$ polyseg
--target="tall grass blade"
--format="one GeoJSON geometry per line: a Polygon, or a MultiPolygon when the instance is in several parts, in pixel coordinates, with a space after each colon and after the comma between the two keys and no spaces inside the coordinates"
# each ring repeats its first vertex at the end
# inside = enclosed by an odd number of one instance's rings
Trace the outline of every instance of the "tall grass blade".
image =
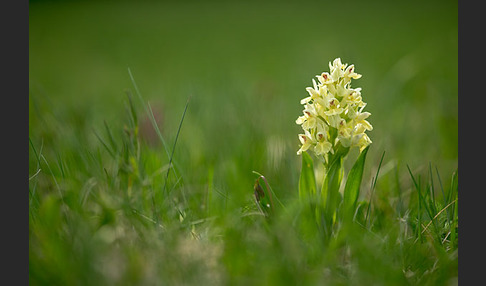
{"type": "MultiPolygon", "coordinates": [[[[408,170],[418,194],[418,235],[419,235],[418,239],[422,240],[422,233],[425,233],[422,229],[422,206],[425,211],[429,217],[433,226],[435,231],[434,234],[436,235],[439,242],[441,241],[436,221],[435,220],[436,216],[434,214],[433,210],[436,206],[432,207],[434,203],[430,197],[430,192],[422,192],[420,185],[420,176],[418,183],[415,179],[408,165],[407,166],[408,170]],[[427,198],[429,199],[430,203],[427,203],[427,198]]],[[[425,230],[428,227],[424,227],[425,230]]],[[[429,181],[429,186],[431,184],[429,181]]]]}
{"type": "Polygon", "coordinates": [[[368,205],[366,212],[365,219],[365,225],[367,225],[370,211],[373,195],[376,185],[377,178],[378,178],[382,163],[385,155],[385,150],[382,154],[378,167],[376,173],[375,177],[372,179],[369,202],[368,205]]]}
{"type": "Polygon", "coordinates": [[[118,147],[115,140],[110,128],[109,127],[106,121],[103,121],[106,132],[107,133],[110,145],[113,150],[114,153],[116,153],[118,149],[118,147]]]}
{"type": "Polygon", "coordinates": [[[47,167],[52,177],[57,189],[61,199],[62,203],[65,204],[64,197],[59,184],[58,183],[54,173],[53,172],[48,162],[44,156],[45,155],[40,154],[41,159],[43,160],[47,167]]]}
{"type": "Polygon", "coordinates": [[[147,103],[147,107],[146,108],[149,118],[150,121],[159,139],[162,143],[168,159],[169,157],[170,159],[170,154],[168,146],[161,132],[154,115],[150,103],[147,103]]]}
{"type": "Polygon", "coordinates": [[[138,124],[138,117],[133,104],[132,100],[132,96],[131,92],[128,91],[127,93],[128,103],[128,112],[130,115],[130,122],[132,126],[132,127],[136,127],[138,124]]]}
{"type": "Polygon", "coordinates": [[[214,184],[214,167],[211,166],[208,170],[207,190],[206,201],[206,205],[207,215],[210,216],[211,216],[213,210],[212,209],[212,203],[214,184]]]}
{"type": "Polygon", "coordinates": [[[182,115],[176,135],[173,146],[172,151],[170,155],[169,162],[169,166],[167,170],[166,176],[164,184],[164,194],[165,192],[168,196],[170,193],[171,192],[167,192],[166,187],[167,189],[167,183],[170,171],[172,167],[172,162],[175,149],[177,142],[185,116],[189,102],[190,98],[188,98],[182,115]]]}
{"type": "Polygon", "coordinates": [[[170,154],[167,143],[166,142],[161,133],[152,111],[152,109],[149,103],[145,104],[137,85],[135,81],[131,71],[128,67],[128,72],[132,83],[134,87],[138,97],[145,110],[148,114],[153,127],[155,129],[156,133],[161,141],[163,145],[166,152],[168,158],[170,158],[170,154]]]}
{"type": "Polygon", "coordinates": [[[115,154],[104,140],[100,137],[98,133],[93,129],[93,132],[97,138],[101,143],[103,146],[108,152],[113,159],[116,159],[116,155],[115,154]]]}
{"type": "Polygon", "coordinates": [[[430,207],[433,212],[433,213],[437,213],[437,208],[435,204],[436,203],[435,198],[435,192],[433,176],[432,171],[431,164],[429,161],[429,174],[430,180],[429,178],[430,200],[429,198],[430,203],[430,207]]]}
{"type": "MultiPolygon", "coordinates": [[[[436,174],[439,182],[441,193],[443,197],[443,204],[446,205],[448,204],[446,195],[445,194],[441,178],[440,177],[439,172],[437,166],[436,167],[436,174]]],[[[450,218],[450,211],[448,207],[447,209],[447,216],[449,220],[450,218]]]]}
{"type": "Polygon", "coordinates": [[[456,230],[458,226],[458,175],[457,170],[456,170],[453,175],[451,182],[451,189],[449,193],[451,194],[449,201],[453,201],[455,197],[456,201],[454,202],[454,206],[452,209],[450,220],[452,220],[451,229],[451,242],[456,242],[457,238],[457,234],[456,230]]]}
{"type": "Polygon", "coordinates": [[[420,193],[420,188],[407,163],[407,168],[410,175],[413,183],[415,187],[418,192],[418,210],[417,217],[418,221],[417,234],[418,239],[422,242],[422,233],[421,229],[422,223],[422,214],[421,216],[422,210],[422,201],[420,193]]]}
{"type": "MultiPolygon", "coordinates": [[[[36,168],[37,170],[35,174],[29,177],[29,181],[36,177],[41,171],[42,170],[40,167],[41,163],[40,161],[39,154],[42,154],[43,142],[43,140],[38,154],[37,151],[29,135],[29,143],[34,153],[37,163],[36,168]]],[[[30,194],[29,199],[29,207],[32,206],[32,202],[35,200],[39,205],[39,200],[35,197],[37,186],[37,182],[35,181],[31,192],[29,187],[29,191],[30,194]]]]}
{"type": "MultiPolygon", "coordinates": [[[[37,161],[37,165],[36,169],[39,169],[41,163],[40,161],[40,157],[36,150],[36,148],[35,148],[33,143],[29,135],[29,143],[34,153],[35,157],[37,161]]],[[[42,146],[41,144],[41,149],[39,153],[41,154],[42,152],[42,146]]]]}

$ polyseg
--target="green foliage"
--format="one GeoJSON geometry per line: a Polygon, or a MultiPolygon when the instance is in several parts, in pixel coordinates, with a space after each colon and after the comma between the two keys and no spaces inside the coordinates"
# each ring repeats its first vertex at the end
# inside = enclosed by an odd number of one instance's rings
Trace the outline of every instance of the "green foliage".
{"type": "Polygon", "coordinates": [[[314,171],[314,166],[312,158],[307,152],[303,152],[301,156],[302,156],[302,160],[301,169],[299,180],[299,198],[304,201],[308,201],[315,197],[316,193],[316,181],[314,171]]]}
{"type": "Polygon", "coordinates": [[[257,205],[259,209],[266,217],[270,217],[274,215],[275,211],[275,205],[273,201],[273,195],[269,185],[265,177],[259,174],[259,176],[256,180],[254,186],[254,194],[257,205]],[[265,189],[260,184],[260,179],[264,180],[265,184],[265,189]]]}
{"type": "MultiPolygon", "coordinates": [[[[333,285],[350,284],[373,285],[377,283],[402,285],[443,284],[457,279],[457,173],[453,174],[449,189],[444,187],[436,169],[438,184],[433,179],[430,166],[426,185],[408,168],[413,190],[409,192],[399,184],[387,186],[394,179],[388,175],[379,179],[382,157],[370,190],[376,189],[376,195],[364,200],[359,199],[359,189],[353,193],[357,198],[352,209],[355,221],[344,219],[343,212],[344,197],[338,192],[343,176],[343,160],[334,160],[323,183],[323,193],[317,193],[312,158],[304,153],[298,193],[282,202],[270,186],[268,178],[257,172],[258,177],[245,187],[248,200],[239,203],[243,211],[228,209],[223,202],[227,200],[216,182],[213,171],[209,170],[205,182],[206,192],[190,190],[175,168],[167,182],[168,158],[163,159],[139,138],[136,117],[128,111],[125,126],[121,131],[106,127],[104,136],[99,136],[99,149],[105,151],[103,173],[97,174],[99,168],[88,168],[76,178],[63,179],[60,166],[48,169],[48,161],[42,154],[42,148],[36,148],[35,140],[30,140],[33,159],[37,169],[47,169],[49,173],[40,172],[30,179],[29,259],[31,284],[150,284],[159,282],[181,284],[281,284],[285,285],[327,283],[333,285]],[[162,196],[165,183],[172,191],[169,196],[162,196]],[[400,195],[401,199],[386,193],[390,187],[400,195]],[[398,206],[408,200],[405,214],[398,206]],[[325,202],[320,196],[327,193],[325,202]]],[[[359,155],[348,176],[344,190],[356,187],[362,176],[367,148],[359,155]]],[[[127,97],[127,107],[137,108],[127,97]]],[[[100,163],[93,157],[92,165],[100,163]]]]}
{"type": "Polygon", "coordinates": [[[349,172],[344,189],[343,194],[343,211],[345,216],[353,215],[353,213],[356,208],[356,204],[359,197],[359,192],[364,170],[366,155],[370,146],[369,146],[362,150],[362,151],[349,172]]]}
{"type": "Polygon", "coordinates": [[[343,165],[343,157],[340,156],[333,160],[325,174],[320,194],[320,203],[318,209],[318,223],[323,227],[326,237],[328,237],[332,234],[336,220],[338,207],[342,198],[340,192],[339,192],[344,172],[343,165]]]}
{"type": "MultiPolygon", "coordinates": [[[[457,283],[458,247],[457,100],[457,3],[436,1],[412,5],[398,2],[314,3],[310,5],[284,2],[279,5],[248,3],[112,3],[36,2],[29,5],[29,280],[32,285],[449,285],[457,283]],[[366,91],[367,107],[373,115],[372,147],[366,153],[366,167],[361,173],[346,161],[335,164],[334,179],[321,180],[322,165],[308,156],[296,157],[298,126],[293,123],[310,77],[337,56],[360,67],[363,77],[359,83],[366,91]],[[340,186],[341,191],[331,190],[337,209],[327,208],[335,216],[331,236],[316,221],[316,208],[321,199],[323,185],[340,186]],[[317,36],[323,30],[323,10],[329,22],[341,23],[340,28],[327,31],[325,37],[317,36]],[[352,220],[346,221],[343,216],[345,201],[354,202],[352,220]],[[258,206],[274,205],[274,212],[261,211],[258,206]],[[302,203],[302,196],[314,196],[307,205],[302,203]],[[255,187],[265,195],[255,198],[255,187]],[[388,158],[379,157],[385,148],[388,158]]],[[[356,167],[365,163],[365,156],[357,158],[356,167]]]]}

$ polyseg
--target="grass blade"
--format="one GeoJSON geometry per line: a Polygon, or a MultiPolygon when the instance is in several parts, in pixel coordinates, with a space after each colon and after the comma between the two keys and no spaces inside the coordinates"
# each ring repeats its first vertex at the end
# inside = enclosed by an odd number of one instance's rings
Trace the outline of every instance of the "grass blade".
{"type": "MultiPolygon", "coordinates": [[[[439,183],[442,196],[444,201],[443,204],[445,205],[449,204],[447,202],[447,197],[446,197],[442,183],[437,166],[434,168],[436,169],[436,173],[439,183]]],[[[448,207],[447,212],[447,217],[450,218],[450,212],[448,207]]]]}
{"type": "MultiPolygon", "coordinates": [[[[167,185],[167,181],[169,176],[170,169],[172,168],[172,162],[175,149],[177,142],[181,129],[187,109],[189,102],[190,98],[188,98],[181,118],[174,142],[171,154],[169,160],[169,166],[167,170],[166,176],[164,184],[164,193],[168,192],[167,191],[166,189],[167,185]]],[[[169,195],[170,192],[166,194],[169,195]]]]}
{"type": "Polygon", "coordinates": [[[137,85],[135,81],[131,71],[128,67],[128,72],[132,83],[135,89],[137,95],[146,112],[148,113],[149,117],[150,120],[157,134],[163,145],[167,155],[169,159],[170,157],[170,153],[166,142],[161,133],[154,116],[152,110],[150,106],[150,104],[145,104],[137,85]]]}
{"type": "Polygon", "coordinates": [[[128,91],[126,94],[127,94],[128,102],[127,110],[129,115],[130,115],[129,119],[130,121],[131,127],[134,128],[137,126],[138,126],[138,117],[133,104],[132,100],[132,96],[131,92],[128,91]]]}
{"type": "Polygon", "coordinates": [[[113,159],[116,159],[116,155],[115,154],[104,140],[99,136],[97,132],[93,129],[93,132],[97,138],[103,146],[108,152],[113,159]]]}
{"type": "Polygon", "coordinates": [[[380,171],[383,160],[385,155],[385,151],[384,151],[381,157],[380,162],[378,166],[377,171],[375,176],[372,180],[371,187],[371,192],[369,201],[365,217],[365,225],[367,225],[370,209],[372,201],[374,190],[376,186],[376,182],[379,175],[379,171],[380,171]]]}

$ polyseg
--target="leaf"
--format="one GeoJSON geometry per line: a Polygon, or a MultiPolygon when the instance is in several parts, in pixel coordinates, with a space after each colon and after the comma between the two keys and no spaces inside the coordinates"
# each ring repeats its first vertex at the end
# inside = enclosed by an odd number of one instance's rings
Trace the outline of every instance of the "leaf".
{"type": "Polygon", "coordinates": [[[301,201],[307,201],[314,197],[316,193],[316,182],[314,172],[313,161],[311,156],[306,152],[302,152],[302,163],[300,176],[299,181],[299,197],[301,201]]]}
{"type": "Polygon", "coordinates": [[[266,195],[264,190],[260,184],[259,181],[260,177],[256,179],[254,186],[254,194],[257,204],[258,207],[263,214],[268,218],[270,214],[271,216],[272,208],[273,210],[272,205],[268,195],[266,195]]]}
{"type": "Polygon", "coordinates": [[[343,158],[341,157],[335,160],[330,166],[326,173],[322,187],[321,192],[322,203],[325,208],[329,211],[335,211],[338,205],[339,189],[341,184],[343,172],[342,167],[343,158]]]}
{"type": "Polygon", "coordinates": [[[349,173],[346,182],[343,195],[343,204],[346,215],[353,214],[356,207],[356,203],[359,196],[360,187],[362,179],[366,157],[369,147],[368,146],[361,152],[349,173]]]}
{"type": "Polygon", "coordinates": [[[321,190],[321,204],[320,209],[323,209],[323,214],[318,208],[317,217],[320,225],[324,227],[324,231],[327,236],[331,234],[336,217],[337,209],[341,199],[341,196],[339,192],[343,174],[342,164],[344,158],[340,157],[335,159],[326,172],[323,184],[321,190]]]}

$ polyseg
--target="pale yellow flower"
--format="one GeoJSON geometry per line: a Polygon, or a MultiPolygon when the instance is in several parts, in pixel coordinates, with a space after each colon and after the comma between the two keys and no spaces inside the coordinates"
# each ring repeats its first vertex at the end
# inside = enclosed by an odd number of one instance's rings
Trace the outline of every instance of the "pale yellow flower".
{"type": "Polygon", "coordinates": [[[352,136],[354,133],[354,127],[350,124],[348,122],[347,124],[345,120],[341,120],[338,124],[338,133],[336,141],[341,143],[344,147],[350,147],[351,145],[352,136]]]}
{"type": "Polygon", "coordinates": [[[332,82],[330,75],[328,72],[324,72],[320,75],[316,76],[318,79],[321,85],[323,85],[328,84],[332,82]]]}
{"type": "Polygon", "coordinates": [[[365,129],[370,131],[374,129],[373,128],[371,124],[367,121],[365,119],[369,117],[372,114],[368,112],[357,112],[355,117],[353,119],[354,124],[356,125],[361,124],[365,129]]]}
{"type": "Polygon", "coordinates": [[[314,141],[311,135],[308,131],[305,131],[305,134],[299,134],[299,139],[302,145],[298,151],[297,150],[297,155],[299,155],[303,152],[308,150],[309,148],[315,144],[315,139],[314,141]]]}
{"type": "Polygon", "coordinates": [[[296,123],[300,125],[302,125],[303,130],[308,130],[316,127],[318,119],[317,117],[318,115],[313,105],[305,105],[305,107],[304,112],[303,110],[304,115],[297,118],[296,123]]]}
{"type": "Polygon", "coordinates": [[[341,101],[343,105],[349,104],[358,105],[356,106],[361,107],[366,104],[363,102],[362,101],[361,92],[361,88],[357,88],[355,89],[347,89],[344,93],[342,101],[341,101]]]}
{"type": "Polygon", "coordinates": [[[329,125],[327,125],[326,121],[322,120],[319,119],[317,123],[316,132],[317,134],[321,133],[326,136],[327,136],[329,129],[329,125]]]}
{"type": "Polygon", "coordinates": [[[317,142],[314,148],[316,155],[323,155],[329,153],[327,152],[332,152],[333,154],[332,144],[328,141],[327,140],[327,135],[326,133],[318,132],[316,138],[317,136],[317,142]]]}
{"type": "Polygon", "coordinates": [[[323,113],[328,116],[329,116],[341,114],[343,112],[343,108],[341,108],[340,102],[336,98],[332,98],[327,102],[327,106],[325,106],[329,109],[323,113]]]}
{"type": "Polygon", "coordinates": [[[369,145],[372,143],[372,142],[368,135],[364,133],[363,132],[363,136],[360,139],[358,143],[359,150],[360,152],[364,149],[369,145]]]}
{"type": "Polygon", "coordinates": [[[315,81],[316,80],[312,79],[313,85],[313,87],[307,87],[306,89],[308,92],[310,96],[305,98],[301,100],[300,104],[306,104],[310,102],[311,101],[319,100],[323,97],[327,97],[327,87],[322,85],[318,85],[315,81]]]}
{"type": "Polygon", "coordinates": [[[371,144],[371,140],[365,132],[373,129],[372,125],[366,120],[371,114],[363,111],[366,104],[362,99],[361,88],[351,88],[351,80],[358,79],[362,76],[356,72],[354,65],[343,64],[340,58],[336,58],[335,60],[329,63],[329,72],[324,72],[316,76],[317,80],[312,79],[313,87],[306,87],[309,96],[300,101],[304,106],[303,115],[297,118],[296,123],[300,125],[304,131],[304,134],[299,134],[299,139],[302,145],[297,153],[300,154],[305,151],[309,150],[313,150],[316,155],[321,156],[327,161],[328,153],[334,154],[335,150],[341,145],[346,148],[357,147],[362,151],[367,146],[371,144]]]}
{"type": "Polygon", "coordinates": [[[357,79],[361,78],[362,75],[361,74],[357,74],[354,69],[354,65],[350,65],[346,70],[344,74],[344,77],[347,78],[357,79]]]}
{"type": "Polygon", "coordinates": [[[330,127],[337,128],[339,127],[339,123],[340,123],[342,119],[339,114],[335,114],[335,115],[326,116],[325,118],[328,123],[330,127]]]}

